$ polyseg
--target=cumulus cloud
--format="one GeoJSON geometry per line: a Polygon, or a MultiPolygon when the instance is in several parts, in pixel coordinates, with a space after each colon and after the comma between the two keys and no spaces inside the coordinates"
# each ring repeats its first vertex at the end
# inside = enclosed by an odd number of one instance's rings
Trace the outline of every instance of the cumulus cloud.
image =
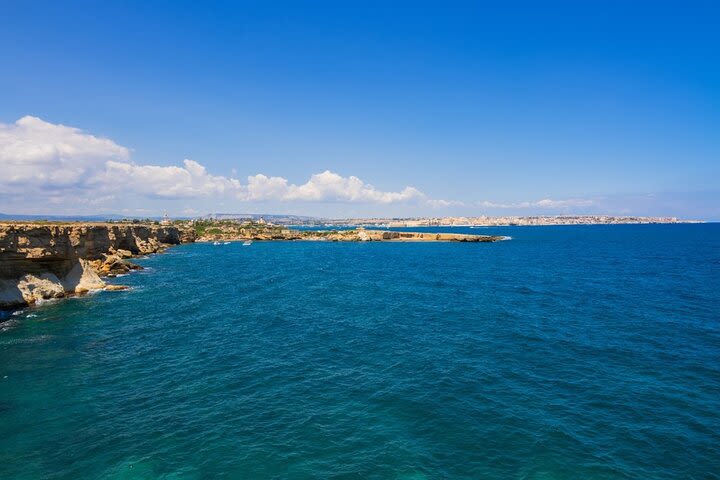
{"type": "Polygon", "coordinates": [[[2,170],[1,183],[7,185],[50,187],[60,187],[73,186],[83,178],[93,174],[98,169],[98,161],[126,161],[129,157],[129,150],[108,139],[96,137],[76,128],[53,124],[31,116],[25,116],[13,124],[0,124],[0,163],[2,170]]]}
{"type": "Polygon", "coordinates": [[[311,176],[307,183],[293,184],[283,177],[271,177],[261,174],[249,176],[246,184],[235,178],[210,174],[198,161],[187,159],[179,166],[142,165],[131,162],[129,150],[109,139],[97,137],[79,129],[47,122],[35,117],[25,116],[13,124],[0,124],[0,195],[21,192],[32,193],[35,199],[42,198],[57,203],[65,196],[68,200],[82,198],[87,205],[97,205],[100,199],[113,200],[129,193],[147,197],[171,199],[207,197],[219,197],[251,202],[256,201],[349,202],[384,204],[425,200],[425,195],[411,186],[395,192],[379,190],[354,176],[345,177],[328,170],[311,176]]]}
{"type": "Polygon", "coordinates": [[[399,192],[387,192],[381,191],[354,176],[345,177],[327,170],[321,173],[312,175],[306,183],[299,185],[291,184],[285,179],[281,177],[270,177],[260,174],[248,177],[248,183],[246,191],[240,197],[248,200],[317,201],[367,202],[372,203],[390,203],[424,199],[424,194],[412,187],[407,187],[399,192]]]}
{"type": "Polygon", "coordinates": [[[238,191],[243,187],[238,180],[209,174],[203,166],[194,160],[185,159],[182,167],[171,166],[138,165],[131,163],[111,161],[106,161],[104,171],[91,181],[102,185],[106,188],[119,188],[150,196],[170,198],[189,198],[216,195],[221,195],[227,192],[238,191]]]}
{"type": "Polygon", "coordinates": [[[130,150],[107,138],[96,136],[77,128],[47,122],[33,116],[26,116],[11,124],[0,124],[0,199],[6,208],[13,203],[24,208],[40,205],[56,210],[71,204],[95,211],[106,206],[121,205],[115,211],[125,206],[130,198],[147,208],[140,199],[149,198],[157,201],[177,199],[205,199],[207,204],[230,206],[238,202],[304,202],[349,203],[383,205],[404,203],[426,208],[445,210],[465,208],[516,209],[559,211],[594,206],[594,200],[578,199],[553,200],[548,198],[532,202],[498,203],[490,201],[467,203],[461,201],[429,198],[417,189],[409,186],[397,191],[381,190],[355,176],[344,176],[328,170],[313,175],[304,183],[295,184],[280,176],[252,175],[244,182],[236,178],[237,169],[233,168],[231,177],[211,174],[200,162],[186,158],[180,165],[166,166],[136,163],[131,159],[130,150]]]}

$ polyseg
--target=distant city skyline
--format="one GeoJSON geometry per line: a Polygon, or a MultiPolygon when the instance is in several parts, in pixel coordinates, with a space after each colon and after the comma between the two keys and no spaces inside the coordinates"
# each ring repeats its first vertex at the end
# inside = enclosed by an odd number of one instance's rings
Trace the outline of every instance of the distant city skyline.
{"type": "Polygon", "coordinates": [[[339,2],[210,4],[129,2],[112,5],[87,2],[10,2],[2,8],[0,40],[6,46],[0,54],[0,213],[65,215],[196,216],[214,212],[287,214],[335,218],[593,214],[678,217],[683,219],[720,220],[720,71],[717,67],[719,6],[691,1],[675,7],[658,3],[479,5],[460,3],[398,2],[379,4],[339,2]]]}

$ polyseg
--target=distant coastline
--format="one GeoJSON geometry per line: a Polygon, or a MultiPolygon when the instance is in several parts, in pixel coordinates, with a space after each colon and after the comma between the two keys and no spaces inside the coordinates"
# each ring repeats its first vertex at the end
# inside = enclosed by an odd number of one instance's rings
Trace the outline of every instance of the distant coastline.
{"type": "MultiPolygon", "coordinates": [[[[216,222],[225,221],[254,222],[296,227],[309,226],[320,227],[324,226],[400,228],[415,227],[474,227],[519,226],[582,225],[637,224],[671,224],[708,223],[704,220],[685,219],[667,216],[578,215],[476,216],[450,216],[436,217],[430,216],[408,217],[355,217],[339,218],[319,217],[285,214],[243,213],[212,213],[193,217],[189,216],[175,217],[176,220],[197,222],[208,221],[216,222]]],[[[141,218],[124,216],[116,214],[69,215],[14,214],[0,213],[0,222],[63,222],[110,223],[158,223],[164,219],[161,215],[141,218]]]]}
{"type": "Polygon", "coordinates": [[[121,290],[127,287],[106,284],[102,277],[113,277],[141,267],[130,262],[133,257],[162,252],[170,246],[192,242],[268,241],[385,242],[450,242],[485,243],[507,240],[501,236],[446,233],[380,231],[361,228],[352,230],[297,230],[265,222],[244,222],[229,220],[172,221],[165,219],[157,222],[78,222],[74,223],[41,221],[29,222],[0,221],[0,310],[19,308],[45,300],[83,294],[97,290],[121,290]]]}
{"type": "Polygon", "coordinates": [[[561,215],[549,216],[489,216],[467,217],[422,217],[400,218],[363,218],[328,220],[323,224],[326,226],[369,226],[389,228],[436,227],[494,227],[517,226],[548,226],[571,225],[605,225],[628,224],[673,224],[706,223],[699,220],[687,220],[674,217],[613,216],[609,215],[561,215]]]}
{"type": "Polygon", "coordinates": [[[232,214],[222,214],[220,219],[209,216],[196,219],[122,219],[103,222],[56,220],[51,217],[29,221],[0,219],[0,309],[17,308],[43,300],[81,294],[100,289],[121,289],[116,285],[107,285],[103,279],[140,268],[129,261],[132,257],[161,252],[172,245],[195,242],[267,241],[382,242],[452,242],[483,243],[507,240],[505,236],[444,232],[412,231],[407,229],[435,227],[470,227],[585,225],[702,223],[666,217],[564,216],[408,218],[376,218],[331,220],[292,216],[265,216],[243,214],[234,219],[232,214]],[[282,221],[292,221],[294,228],[282,221]]]}

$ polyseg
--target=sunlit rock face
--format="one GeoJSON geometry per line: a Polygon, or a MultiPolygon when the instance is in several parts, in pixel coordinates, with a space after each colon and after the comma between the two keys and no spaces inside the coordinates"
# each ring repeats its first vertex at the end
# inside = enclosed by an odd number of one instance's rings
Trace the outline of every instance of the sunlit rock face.
{"type": "Polygon", "coordinates": [[[171,245],[194,240],[194,232],[187,232],[171,226],[92,224],[61,225],[23,224],[0,224],[0,308],[14,308],[35,303],[40,300],[85,293],[106,286],[99,275],[122,273],[134,267],[123,260],[132,256],[156,253],[171,245]]]}

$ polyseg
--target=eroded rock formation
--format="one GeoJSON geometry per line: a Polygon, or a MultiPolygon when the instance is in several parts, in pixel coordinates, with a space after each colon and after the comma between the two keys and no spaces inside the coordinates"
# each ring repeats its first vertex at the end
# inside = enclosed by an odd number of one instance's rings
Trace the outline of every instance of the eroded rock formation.
{"type": "Polygon", "coordinates": [[[194,240],[193,231],[182,231],[174,227],[143,225],[87,224],[53,225],[8,223],[0,225],[0,308],[14,308],[34,303],[42,299],[57,298],[73,294],[82,294],[94,289],[104,288],[105,284],[99,276],[123,273],[135,267],[123,260],[133,256],[160,252],[168,246],[194,240]]]}
{"type": "MultiPolygon", "coordinates": [[[[445,233],[409,232],[358,229],[321,231],[288,229],[283,227],[263,225],[239,225],[220,222],[201,232],[199,238],[197,226],[190,223],[168,226],[131,224],[42,224],[0,223],[0,309],[15,308],[34,303],[40,300],[84,293],[106,287],[101,277],[112,277],[141,267],[128,261],[131,257],[159,252],[172,245],[197,241],[260,240],[289,240],[355,242],[387,241],[394,242],[494,242],[505,237],[445,233]]],[[[108,289],[119,290],[123,286],[113,286],[108,289]]]]}

